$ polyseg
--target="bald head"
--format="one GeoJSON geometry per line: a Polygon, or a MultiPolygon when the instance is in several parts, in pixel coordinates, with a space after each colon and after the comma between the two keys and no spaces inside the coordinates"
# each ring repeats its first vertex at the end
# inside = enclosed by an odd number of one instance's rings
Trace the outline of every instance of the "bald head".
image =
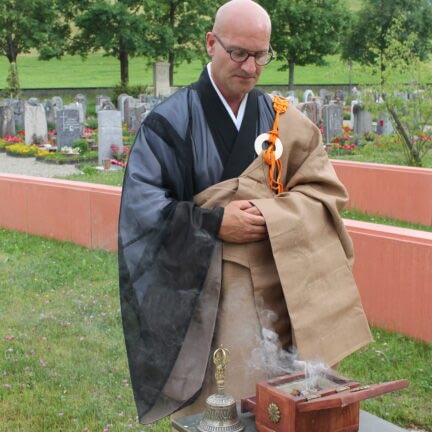
{"type": "Polygon", "coordinates": [[[269,38],[271,31],[271,21],[267,12],[257,2],[250,0],[230,0],[219,8],[216,15],[213,30],[214,33],[226,33],[233,29],[238,28],[256,29],[256,31],[267,33],[269,38]]]}

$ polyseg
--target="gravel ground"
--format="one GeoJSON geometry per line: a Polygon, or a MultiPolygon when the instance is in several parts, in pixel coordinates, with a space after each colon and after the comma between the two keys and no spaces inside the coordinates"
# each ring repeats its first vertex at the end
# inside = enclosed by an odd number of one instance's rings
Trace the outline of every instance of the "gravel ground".
{"type": "Polygon", "coordinates": [[[72,164],[65,164],[61,165],[57,164],[51,164],[35,160],[32,156],[27,158],[23,157],[17,157],[9,156],[5,153],[0,153],[0,173],[15,174],[42,177],[48,177],[65,176],[82,173],[81,171],[72,164]]]}

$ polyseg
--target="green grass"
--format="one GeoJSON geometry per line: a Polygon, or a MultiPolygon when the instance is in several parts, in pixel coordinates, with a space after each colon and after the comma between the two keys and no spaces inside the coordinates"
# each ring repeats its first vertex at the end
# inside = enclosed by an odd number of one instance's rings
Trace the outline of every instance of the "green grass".
{"type": "MultiPolygon", "coordinates": [[[[59,60],[39,61],[35,55],[19,55],[17,62],[21,88],[71,88],[112,87],[120,82],[120,70],[119,63],[114,57],[106,57],[99,53],[89,55],[87,59],[83,61],[80,56],[65,56],[59,60]]],[[[348,83],[350,78],[347,64],[341,61],[338,56],[327,56],[325,66],[296,66],[294,82],[299,85],[310,84],[320,84],[324,85],[348,83]]],[[[146,58],[140,57],[130,59],[129,74],[131,85],[153,85],[153,69],[146,58]]],[[[187,85],[196,80],[203,69],[200,61],[193,61],[191,64],[185,63],[175,69],[174,85],[179,86],[187,85]]],[[[288,85],[288,72],[279,70],[284,63],[280,61],[273,61],[265,68],[260,80],[261,85],[288,85]]],[[[353,83],[360,82],[374,82],[373,78],[367,75],[358,64],[354,64],[351,79],[353,83]]],[[[4,57],[0,57],[0,88],[5,87],[8,71],[8,60],[4,57]]]]}
{"type": "Polygon", "coordinates": [[[123,183],[124,170],[112,171],[103,171],[97,170],[93,164],[86,164],[80,167],[84,174],[76,174],[64,177],[61,177],[68,180],[85,182],[97,184],[102,184],[112,186],[117,186],[121,187],[123,183]]]}
{"type": "Polygon", "coordinates": [[[408,428],[419,428],[428,431],[432,431],[432,371],[431,367],[432,361],[432,345],[420,342],[401,335],[380,329],[373,328],[374,342],[342,361],[339,370],[341,374],[365,384],[407,379],[410,384],[408,388],[361,402],[361,407],[367,411],[398,425],[408,428]]]}
{"type": "Polygon", "coordinates": [[[424,231],[432,232],[432,226],[428,225],[416,224],[392,218],[380,215],[372,215],[359,211],[355,209],[349,209],[342,212],[342,217],[348,219],[374,223],[399,227],[424,231]]]}
{"type": "Polygon", "coordinates": [[[63,243],[19,233],[0,230],[0,314],[2,323],[0,337],[0,431],[100,431],[112,424],[110,431],[145,430],[142,426],[137,425],[134,404],[131,393],[119,311],[116,254],[100,251],[91,251],[69,243],[63,243]]]}
{"type": "MultiPolygon", "coordinates": [[[[31,431],[69,432],[96,431],[143,431],[168,432],[170,428],[167,418],[149,428],[138,424],[131,391],[119,309],[116,254],[91,250],[72,244],[0,229],[0,314],[2,324],[0,334],[0,432],[31,431]]],[[[396,334],[374,329],[375,342],[341,362],[340,373],[363,384],[406,378],[410,381],[410,388],[362,403],[363,408],[402,426],[415,426],[432,432],[432,420],[430,395],[432,391],[431,346],[396,334]]]]}

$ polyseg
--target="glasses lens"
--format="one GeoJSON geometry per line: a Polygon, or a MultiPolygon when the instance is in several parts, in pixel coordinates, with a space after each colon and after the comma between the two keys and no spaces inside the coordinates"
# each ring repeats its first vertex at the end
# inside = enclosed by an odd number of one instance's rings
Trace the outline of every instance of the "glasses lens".
{"type": "MultiPolygon", "coordinates": [[[[236,49],[237,50],[232,50],[230,53],[231,59],[236,62],[241,63],[247,60],[250,55],[248,51],[244,50],[236,49]]],[[[271,61],[272,57],[272,53],[268,52],[259,52],[254,55],[255,61],[257,65],[263,66],[267,64],[271,61]]]]}
{"type": "Polygon", "coordinates": [[[246,50],[236,49],[234,50],[232,50],[230,54],[233,61],[241,63],[247,59],[249,54],[248,53],[246,50]]]}
{"type": "Polygon", "coordinates": [[[258,53],[255,57],[255,61],[257,64],[258,65],[263,66],[267,64],[271,61],[272,57],[272,54],[269,52],[265,52],[261,53],[258,53]]]}

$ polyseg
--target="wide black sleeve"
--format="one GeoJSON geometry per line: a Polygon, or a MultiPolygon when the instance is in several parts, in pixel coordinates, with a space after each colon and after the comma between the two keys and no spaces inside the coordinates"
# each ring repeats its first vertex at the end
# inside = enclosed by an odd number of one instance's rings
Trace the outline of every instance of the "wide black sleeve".
{"type": "Polygon", "coordinates": [[[128,161],[123,187],[119,223],[119,275],[121,307],[125,339],[133,390],[140,418],[153,406],[165,384],[177,357],[190,322],[194,308],[209,267],[223,214],[223,208],[203,209],[192,203],[193,165],[189,156],[187,137],[178,135],[174,127],[157,113],[149,115],[137,135],[128,161]]]}

